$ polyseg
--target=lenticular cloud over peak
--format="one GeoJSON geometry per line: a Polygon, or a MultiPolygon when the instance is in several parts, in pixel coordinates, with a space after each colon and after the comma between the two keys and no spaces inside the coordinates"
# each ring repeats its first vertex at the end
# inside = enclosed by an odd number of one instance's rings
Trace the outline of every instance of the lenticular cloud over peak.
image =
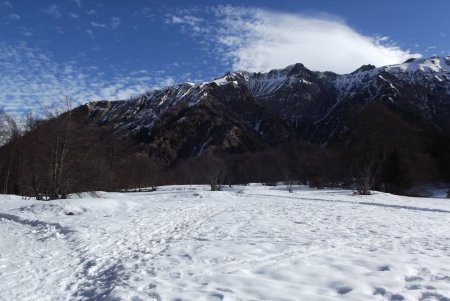
{"type": "Polygon", "coordinates": [[[259,72],[282,67],[298,62],[305,64],[310,69],[320,71],[333,71],[339,73],[348,73],[365,64],[371,64],[379,66],[399,63],[413,56],[417,57],[421,54],[414,54],[407,50],[402,49],[386,37],[362,35],[342,21],[332,16],[310,16],[276,12],[260,9],[253,9],[230,7],[220,7],[216,12],[219,24],[217,31],[208,36],[215,40],[217,46],[225,57],[231,62],[233,69],[259,72]]]}

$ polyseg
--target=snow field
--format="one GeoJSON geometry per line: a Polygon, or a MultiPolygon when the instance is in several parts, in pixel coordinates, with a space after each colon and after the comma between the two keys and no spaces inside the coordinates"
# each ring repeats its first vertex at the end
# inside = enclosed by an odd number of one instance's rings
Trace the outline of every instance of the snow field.
{"type": "Polygon", "coordinates": [[[378,193],[371,196],[353,196],[351,191],[302,189],[289,193],[281,187],[256,186],[235,187],[224,192],[209,192],[206,186],[166,186],[155,192],[137,193],[100,193],[100,198],[85,198],[45,202],[24,200],[14,196],[0,196],[0,300],[274,300],[450,300],[450,200],[410,198],[378,193]]]}

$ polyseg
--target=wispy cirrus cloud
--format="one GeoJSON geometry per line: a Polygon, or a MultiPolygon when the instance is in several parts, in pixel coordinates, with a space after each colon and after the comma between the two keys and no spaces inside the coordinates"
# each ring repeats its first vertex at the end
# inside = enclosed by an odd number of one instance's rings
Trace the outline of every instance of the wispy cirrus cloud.
{"type": "MultiPolygon", "coordinates": [[[[194,31],[195,32],[200,32],[204,30],[204,27],[201,25],[204,25],[204,19],[190,14],[178,15],[177,15],[170,14],[166,15],[166,21],[165,19],[166,24],[176,24],[184,26],[186,25],[189,26],[189,29],[194,31]]],[[[182,27],[185,28],[187,27],[182,27]]]]}
{"type": "Polygon", "coordinates": [[[68,14],[70,15],[69,16],[73,19],[78,20],[79,19],[79,15],[77,13],[73,12],[72,12],[68,14]]]}
{"type": "Polygon", "coordinates": [[[57,5],[51,5],[43,10],[43,12],[55,18],[61,18],[62,15],[60,7],[57,5]]]}
{"type": "Polygon", "coordinates": [[[347,73],[352,71],[364,64],[387,65],[401,62],[412,56],[421,56],[403,49],[397,45],[386,36],[373,36],[361,34],[352,28],[339,18],[328,15],[306,15],[276,12],[262,9],[225,6],[221,6],[208,9],[207,13],[213,13],[216,17],[212,22],[210,18],[201,18],[197,10],[192,12],[183,12],[167,16],[166,23],[181,26],[183,32],[194,35],[205,44],[214,49],[217,56],[234,69],[254,71],[267,71],[274,68],[281,68],[299,61],[312,70],[347,73]]]}
{"type": "Polygon", "coordinates": [[[19,21],[21,18],[18,14],[14,13],[12,13],[8,15],[8,19],[11,20],[15,21],[19,21]]]}
{"type": "Polygon", "coordinates": [[[107,28],[108,26],[106,24],[93,21],[90,23],[92,27],[101,28],[107,28]]]}
{"type": "Polygon", "coordinates": [[[2,1],[0,4],[0,6],[2,6],[6,7],[11,8],[13,7],[11,3],[12,2],[6,1],[2,1]]]}
{"type": "Polygon", "coordinates": [[[117,17],[112,17],[110,20],[110,25],[112,29],[116,29],[121,23],[121,18],[117,17]]]}
{"type": "Polygon", "coordinates": [[[29,30],[25,30],[27,31],[22,32],[22,35],[25,37],[31,37],[33,36],[33,32],[29,30]]]}
{"type": "Polygon", "coordinates": [[[114,30],[115,29],[121,24],[121,18],[119,17],[111,17],[108,23],[102,23],[94,21],[91,22],[90,25],[95,28],[99,28],[110,29],[114,30]]]}
{"type": "Polygon", "coordinates": [[[87,28],[86,31],[88,37],[92,39],[93,38],[95,37],[94,33],[92,29],[87,28]]]}
{"type": "Polygon", "coordinates": [[[43,104],[50,105],[60,102],[64,96],[69,96],[78,104],[105,99],[111,100],[124,99],[141,94],[147,91],[174,83],[175,79],[162,71],[156,71],[142,70],[138,73],[131,72],[127,73],[116,71],[107,72],[100,70],[95,66],[80,67],[79,63],[75,61],[57,62],[52,54],[37,48],[30,47],[24,42],[14,45],[0,42],[0,92],[0,109],[19,115],[28,110],[39,111],[43,104]]]}
{"type": "Polygon", "coordinates": [[[71,0],[71,2],[73,2],[79,7],[83,6],[82,5],[82,1],[80,0],[71,0]]]}

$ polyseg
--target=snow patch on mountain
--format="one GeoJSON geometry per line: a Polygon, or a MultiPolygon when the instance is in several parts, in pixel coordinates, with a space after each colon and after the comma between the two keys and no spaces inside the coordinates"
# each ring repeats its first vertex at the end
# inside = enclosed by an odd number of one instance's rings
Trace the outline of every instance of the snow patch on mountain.
{"type": "MultiPolygon", "coordinates": [[[[321,112],[315,114],[313,123],[317,124],[322,120],[328,117],[341,102],[360,95],[365,103],[382,98],[395,102],[396,96],[401,95],[403,86],[419,85],[431,91],[438,90],[450,95],[450,56],[444,57],[435,56],[428,58],[409,59],[404,63],[376,68],[375,66],[365,65],[351,73],[341,75],[330,72],[314,72],[307,69],[301,64],[295,64],[282,69],[272,70],[266,73],[252,73],[244,71],[229,72],[213,80],[195,84],[190,83],[173,85],[162,89],[151,91],[132,99],[113,102],[101,102],[89,105],[90,110],[96,115],[99,123],[114,123],[114,127],[135,131],[144,128],[151,129],[156,118],[172,107],[183,102],[189,107],[193,107],[209,97],[213,91],[216,96],[223,92],[224,99],[230,99],[234,94],[228,95],[228,91],[241,91],[246,88],[257,101],[277,108],[275,113],[291,121],[296,116],[310,113],[302,111],[301,103],[319,104],[321,112]],[[324,97],[335,98],[321,103],[324,97]],[[279,107],[286,101],[287,108],[279,107]],[[320,92],[325,91],[325,95],[320,92]]],[[[426,99],[418,95],[417,106],[427,109],[426,99]]]]}

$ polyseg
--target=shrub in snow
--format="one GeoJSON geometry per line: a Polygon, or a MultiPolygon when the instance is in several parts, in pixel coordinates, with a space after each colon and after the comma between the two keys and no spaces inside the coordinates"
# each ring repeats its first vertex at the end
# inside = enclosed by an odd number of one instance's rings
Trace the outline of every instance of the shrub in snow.
{"type": "Polygon", "coordinates": [[[286,180],[286,187],[288,192],[292,193],[293,191],[293,181],[291,180],[286,180]]]}

